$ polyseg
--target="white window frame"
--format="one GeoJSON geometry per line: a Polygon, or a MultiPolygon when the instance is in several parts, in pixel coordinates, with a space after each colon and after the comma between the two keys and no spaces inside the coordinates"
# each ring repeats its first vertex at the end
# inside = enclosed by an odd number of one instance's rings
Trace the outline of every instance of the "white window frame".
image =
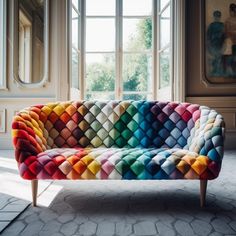
{"type": "Polygon", "coordinates": [[[161,9],[160,2],[161,1],[157,1],[157,28],[156,26],[157,32],[157,77],[157,87],[156,98],[159,100],[173,100],[173,88],[172,90],[173,84],[173,45],[172,47],[173,41],[173,27],[172,29],[173,22],[172,24],[173,16],[173,1],[169,0],[161,9]],[[169,70],[170,75],[169,82],[169,86],[163,87],[161,87],[160,68],[160,56],[162,52],[166,50],[167,49],[169,49],[170,57],[170,72],[169,70]],[[161,40],[161,16],[163,13],[169,6],[170,8],[170,42],[162,47],[160,42],[161,40]]]}
{"type": "Polygon", "coordinates": [[[7,89],[6,74],[6,64],[7,56],[6,58],[7,49],[7,45],[6,40],[7,36],[6,33],[7,15],[7,1],[5,0],[1,0],[0,3],[0,35],[2,35],[0,38],[0,88],[1,90],[5,90],[7,89]]]}
{"type": "MultiPolygon", "coordinates": [[[[173,100],[173,58],[174,58],[172,45],[173,43],[173,33],[172,35],[173,28],[171,27],[170,52],[171,57],[170,60],[170,86],[166,87],[162,89],[159,88],[160,83],[159,72],[159,38],[160,32],[158,32],[160,28],[159,25],[159,11],[158,13],[159,5],[159,0],[152,0],[152,42],[152,47],[151,51],[152,57],[152,78],[151,91],[123,91],[122,74],[123,55],[128,52],[123,51],[123,34],[122,36],[123,28],[123,18],[143,18],[150,17],[150,15],[146,16],[122,16],[122,6],[123,0],[116,0],[115,16],[86,16],[86,0],[80,0],[81,11],[80,18],[81,25],[79,31],[81,36],[80,39],[80,44],[81,48],[80,53],[80,65],[79,72],[80,72],[78,77],[79,81],[79,99],[85,99],[85,95],[86,85],[85,87],[86,65],[85,59],[87,51],[85,51],[86,33],[86,18],[115,18],[116,36],[115,52],[111,52],[115,54],[116,61],[115,68],[116,73],[115,82],[115,91],[113,92],[104,92],[108,94],[116,92],[115,93],[115,99],[122,99],[123,94],[144,94],[151,95],[148,99],[152,99],[173,100]]],[[[173,11],[173,4],[174,0],[171,0],[166,4],[171,6],[171,25],[174,18],[173,11]]],[[[93,91],[92,94],[99,93],[99,91],[93,91]]],[[[88,53],[99,53],[97,52],[92,52],[92,51],[88,53]]],[[[143,53],[147,53],[144,50],[143,53]]],[[[109,53],[108,51],[103,53],[109,53]]],[[[134,51],[129,53],[135,53],[134,51]]]]}

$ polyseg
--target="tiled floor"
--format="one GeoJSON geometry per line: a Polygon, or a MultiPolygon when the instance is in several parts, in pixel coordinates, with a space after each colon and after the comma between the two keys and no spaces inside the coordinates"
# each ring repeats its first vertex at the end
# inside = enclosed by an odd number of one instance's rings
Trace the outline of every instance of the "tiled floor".
{"type": "MultiPolygon", "coordinates": [[[[201,235],[205,236],[236,235],[236,151],[228,151],[224,158],[222,170],[219,178],[208,183],[207,206],[203,210],[199,206],[199,181],[185,181],[181,180],[177,181],[55,181],[52,185],[48,182],[39,181],[41,185],[44,185],[39,201],[40,206],[35,208],[29,207],[3,231],[2,236],[22,235],[26,236],[35,235],[58,236],[63,235],[67,236],[72,235],[99,235],[103,236],[120,235],[159,235],[163,236],[180,235],[201,235]]],[[[31,193],[29,183],[19,179],[15,173],[15,186],[21,186],[25,183],[24,190],[25,194],[19,194],[18,198],[22,198],[26,195],[31,193]]],[[[14,191],[10,191],[12,196],[16,197],[14,191]]],[[[23,199],[30,200],[29,195],[23,199]]],[[[1,168],[0,170],[0,180],[1,178],[1,168]]]]}

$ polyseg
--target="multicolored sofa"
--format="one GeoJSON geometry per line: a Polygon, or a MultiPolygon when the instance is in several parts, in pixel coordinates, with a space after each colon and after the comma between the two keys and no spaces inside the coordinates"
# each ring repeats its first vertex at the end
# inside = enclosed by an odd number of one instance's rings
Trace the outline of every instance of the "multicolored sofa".
{"type": "Polygon", "coordinates": [[[215,179],[220,172],[223,155],[224,131],[224,122],[221,115],[207,107],[194,104],[170,102],[146,101],[74,101],[72,102],[59,102],[33,106],[20,111],[14,118],[12,126],[13,143],[15,148],[15,157],[18,164],[20,175],[25,179],[32,180],[33,205],[36,205],[38,180],[43,179],[134,179],[139,180],[154,179],[200,179],[201,199],[201,205],[204,205],[207,184],[207,180],[215,179]]]}

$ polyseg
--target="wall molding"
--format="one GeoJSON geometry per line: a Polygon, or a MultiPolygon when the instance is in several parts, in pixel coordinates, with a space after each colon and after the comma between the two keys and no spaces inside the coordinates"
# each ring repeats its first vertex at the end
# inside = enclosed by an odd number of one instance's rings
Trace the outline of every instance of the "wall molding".
{"type": "Polygon", "coordinates": [[[40,103],[44,103],[53,102],[55,101],[55,98],[53,97],[0,97],[0,103],[10,103],[15,102],[23,104],[23,103],[27,104],[32,103],[30,104],[35,105],[35,103],[39,103],[40,100],[40,103]]]}
{"type": "Polygon", "coordinates": [[[0,133],[5,133],[6,131],[6,109],[2,109],[1,111],[0,109],[0,133]]]}
{"type": "Polygon", "coordinates": [[[0,35],[2,35],[0,41],[0,90],[8,90],[7,86],[6,75],[6,66],[7,54],[6,49],[7,41],[6,43],[7,37],[6,33],[7,31],[6,27],[7,23],[7,2],[6,0],[2,0],[1,2],[0,0],[0,35]]]}
{"type": "Polygon", "coordinates": [[[236,96],[213,96],[209,97],[203,96],[200,97],[196,96],[187,96],[186,99],[187,102],[192,103],[209,106],[209,107],[216,108],[235,108],[236,111],[236,96]]]}

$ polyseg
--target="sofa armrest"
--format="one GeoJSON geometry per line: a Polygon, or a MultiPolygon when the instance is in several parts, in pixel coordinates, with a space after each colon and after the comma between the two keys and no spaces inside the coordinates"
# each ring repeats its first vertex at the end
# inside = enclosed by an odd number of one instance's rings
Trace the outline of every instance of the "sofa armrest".
{"type": "Polygon", "coordinates": [[[30,156],[35,156],[39,153],[46,150],[47,144],[46,140],[44,136],[44,125],[40,118],[40,110],[36,107],[32,107],[20,111],[13,119],[12,126],[12,131],[13,145],[15,149],[15,157],[18,163],[22,163],[30,156]]]}
{"type": "Polygon", "coordinates": [[[188,149],[197,153],[201,155],[208,156],[208,158],[215,162],[221,162],[223,156],[225,124],[222,116],[214,110],[204,106],[200,106],[200,115],[199,119],[195,123],[195,125],[191,132],[190,136],[188,140],[188,149]]]}

